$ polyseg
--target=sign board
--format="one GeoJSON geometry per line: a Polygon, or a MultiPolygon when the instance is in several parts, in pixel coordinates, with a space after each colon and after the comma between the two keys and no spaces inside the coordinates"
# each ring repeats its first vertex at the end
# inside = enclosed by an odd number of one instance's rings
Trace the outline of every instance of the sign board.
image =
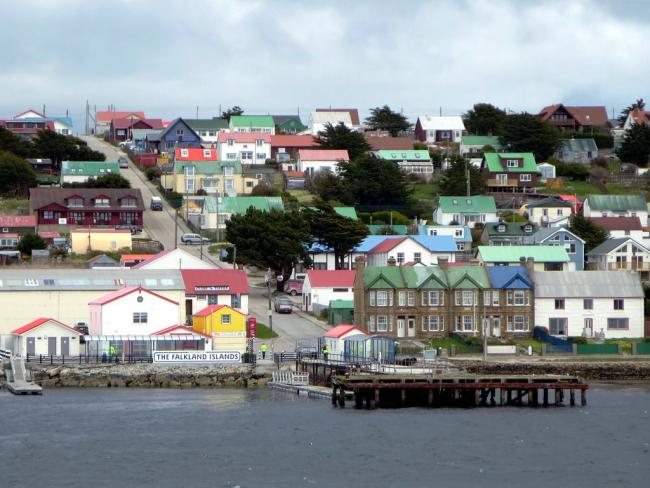
{"type": "Polygon", "coordinates": [[[248,332],[247,336],[250,338],[255,338],[256,336],[256,318],[254,317],[248,317],[247,322],[247,326],[248,332]]]}
{"type": "Polygon", "coordinates": [[[517,351],[517,345],[487,345],[487,354],[497,354],[516,355],[517,351]]]}
{"type": "Polygon", "coordinates": [[[67,218],[59,218],[58,221],[58,225],[67,225],[67,218]]]}
{"type": "Polygon", "coordinates": [[[153,363],[171,363],[200,364],[241,363],[241,353],[238,351],[157,351],[153,353],[153,363]]]}

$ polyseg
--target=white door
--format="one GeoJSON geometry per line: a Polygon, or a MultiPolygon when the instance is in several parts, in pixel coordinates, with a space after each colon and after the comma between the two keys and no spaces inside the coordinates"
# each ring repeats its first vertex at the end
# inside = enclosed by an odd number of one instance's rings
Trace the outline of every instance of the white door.
{"type": "Polygon", "coordinates": [[[585,337],[593,337],[593,318],[585,318],[584,321],[584,333],[585,337]]]}
{"type": "Polygon", "coordinates": [[[404,319],[397,319],[397,336],[400,337],[405,337],[405,323],[404,319]]]}
{"type": "Polygon", "coordinates": [[[492,334],[496,337],[501,337],[500,330],[500,318],[496,317],[495,316],[492,320],[492,334]]]}
{"type": "Polygon", "coordinates": [[[408,328],[408,337],[415,337],[415,319],[411,319],[409,318],[407,322],[408,328]]]}
{"type": "Polygon", "coordinates": [[[486,337],[490,337],[491,336],[490,325],[490,319],[488,318],[484,318],[483,321],[483,326],[482,333],[485,334],[486,337]]]}

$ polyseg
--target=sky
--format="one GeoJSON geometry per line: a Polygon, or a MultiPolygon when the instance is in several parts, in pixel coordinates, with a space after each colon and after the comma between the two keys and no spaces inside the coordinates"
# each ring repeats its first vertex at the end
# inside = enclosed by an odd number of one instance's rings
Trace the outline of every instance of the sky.
{"type": "Polygon", "coordinates": [[[315,107],[356,107],[365,116],[371,107],[387,104],[415,121],[419,113],[461,114],[478,102],[488,102],[513,111],[538,112],[543,106],[559,102],[576,105],[606,105],[611,116],[638,98],[649,97],[650,64],[646,48],[650,23],[650,0],[428,0],[332,0],[325,2],[277,0],[1,0],[0,9],[2,49],[0,53],[0,118],[7,118],[27,108],[41,109],[45,104],[47,115],[64,115],[67,109],[81,131],[86,102],[100,110],[113,103],[117,110],[144,110],[149,117],[196,117],[209,118],[235,104],[251,114],[301,114],[304,121],[315,107]]]}

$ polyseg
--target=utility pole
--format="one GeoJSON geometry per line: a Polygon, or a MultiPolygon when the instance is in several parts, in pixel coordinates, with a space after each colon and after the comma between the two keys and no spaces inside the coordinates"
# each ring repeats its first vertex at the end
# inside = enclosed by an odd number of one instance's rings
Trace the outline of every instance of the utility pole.
{"type": "Polygon", "coordinates": [[[174,240],[174,249],[178,249],[178,210],[176,207],[174,210],[175,215],[174,240]]]}
{"type": "Polygon", "coordinates": [[[271,285],[272,275],[271,268],[268,268],[267,273],[265,277],[265,280],[267,284],[268,304],[268,309],[269,327],[271,331],[273,331],[272,320],[272,316],[271,293],[271,285]]]}
{"type": "Polygon", "coordinates": [[[196,109],[196,118],[198,121],[199,117],[199,107],[197,104],[196,109]]]}
{"type": "Polygon", "coordinates": [[[469,163],[466,158],[465,162],[466,168],[466,190],[468,199],[471,195],[471,187],[469,163]]]}

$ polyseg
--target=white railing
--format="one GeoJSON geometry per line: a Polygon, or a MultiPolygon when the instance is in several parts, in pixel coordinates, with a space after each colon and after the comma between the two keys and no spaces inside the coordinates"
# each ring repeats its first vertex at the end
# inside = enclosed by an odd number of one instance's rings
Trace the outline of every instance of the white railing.
{"type": "Polygon", "coordinates": [[[272,373],[272,381],[275,383],[280,383],[293,386],[305,386],[309,385],[309,373],[304,372],[286,371],[278,371],[272,373]]]}

